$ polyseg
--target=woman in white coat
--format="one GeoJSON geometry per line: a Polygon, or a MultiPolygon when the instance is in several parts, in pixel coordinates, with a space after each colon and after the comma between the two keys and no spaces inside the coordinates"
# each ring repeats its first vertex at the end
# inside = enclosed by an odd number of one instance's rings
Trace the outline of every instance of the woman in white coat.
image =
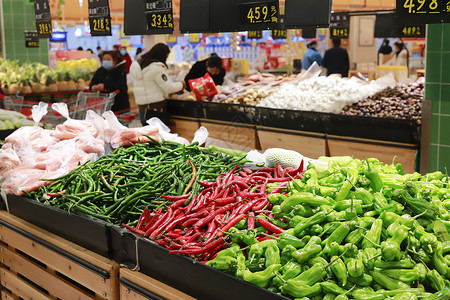
{"type": "Polygon", "coordinates": [[[384,65],[391,66],[407,66],[408,52],[405,45],[404,44],[400,42],[396,42],[394,45],[394,56],[384,65]]]}
{"type": "Polygon", "coordinates": [[[139,107],[141,121],[144,126],[146,121],[152,117],[157,117],[167,124],[168,120],[166,109],[166,100],[169,95],[182,91],[184,88],[184,82],[175,82],[171,81],[167,73],[167,68],[166,61],[170,53],[170,49],[166,44],[160,43],[154,46],[151,50],[141,56],[137,61],[133,62],[130,68],[130,73],[133,83],[133,89],[135,100],[139,107]]]}

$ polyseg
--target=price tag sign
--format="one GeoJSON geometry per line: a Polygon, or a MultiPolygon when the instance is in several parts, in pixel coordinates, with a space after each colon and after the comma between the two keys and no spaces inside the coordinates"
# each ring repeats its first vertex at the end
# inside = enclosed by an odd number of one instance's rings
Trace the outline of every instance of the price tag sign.
{"type": "Polygon", "coordinates": [[[274,24],[279,24],[279,2],[272,0],[266,0],[264,1],[241,2],[240,5],[241,25],[274,24]]]}
{"type": "Polygon", "coordinates": [[[35,31],[25,31],[25,47],[28,48],[39,48],[39,37],[37,32],[35,31]]]}
{"type": "Polygon", "coordinates": [[[109,2],[108,0],[88,0],[89,12],[89,22],[90,26],[91,36],[112,36],[111,29],[111,22],[109,2]]]}
{"type": "Polygon", "coordinates": [[[173,21],[172,0],[146,0],[145,3],[146,4],[145,9],[147,20],[147,26],[148,30],[155,30],[166,29],[164,30],[170,29],[173,33],[174,25],[173,21]]]}
{"type": "Polygon", "coordinates": [[[271,33],[272,38],[275,39],[286,39],[287,37],[287,30],[272,30],[271,33]]]}
{"type": "Polygon", "coordinates": [[[189,41],[192,43],[198,43],[200,39],[199,36],[199,34],[189,34],[189,41]]]}
{"type": "Polygon", "coordinates": [[[401,16],[405,16],[414,17],[416,21],[427,23],[440,23],[443,21],[448,22],[450,19],[450,1],[446,0],[396,0],[396,9],[397,15],[401,16]]]}
{"type": "Polygon", "coordinates": [[[51,38],[52,36],[52,32],[51,15],[50,11],[49,0],[35,0],[34,4],[35,12],[36,27],[39,38],[51,38]]]}
{"type": "Polygon", "coordinates": [[[260,30],[256,30],[254,31],[248,31],[247,36],[250,39],[260,39],[264,36],[262,36],[262,31],[260,30]]]}
{"type": "Polygon", "coordinates": [[[333,38],[349,38],[349,17],[348,13],[332,13],[330,17],[330,37],[333,38]]]}
{"type": "Polygon", "coordinates": [[[330,37],[333,38],[342,38],[344,39],[349,38],[349,28],[331,28],[330,26],[330,37]]]}
{"type": "Polygon", "coordinates": [[[418,25],[416,26],[402,26],[400,29],[400,37],[408,38],[421,37],[425,37],[425,26],[423,25],[418,25]]]}

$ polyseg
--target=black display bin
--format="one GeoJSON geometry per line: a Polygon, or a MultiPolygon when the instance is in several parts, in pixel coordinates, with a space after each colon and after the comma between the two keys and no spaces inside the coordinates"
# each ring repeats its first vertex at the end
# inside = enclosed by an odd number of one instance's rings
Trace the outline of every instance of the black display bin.
{"type": "Polygon", "coordinates": [[[57,208],[52,207],[24,197],[13,195],[7,195],[7,206],[8,212],[43,229],[55,234],[74,243],[108,258],[108,247],[109,243],[108,236],[108,226],[106,222],[87,216],[83,216],[72,214],[57,208]]]}
{"type": "Polygon", "coordinates": [[[0,140],[5,140],[6,138],[7,137],[15,131],[17,129],[14,129],[10,130],[0,130],[0,140]]]}
{"type": "Polygon", "coordinates": [[[259,299],[257,300],[282,299],[286,300],[290,298],[279,295],[257,286],[246,282],[234,276],[222,272],[186,257],[175,254],[169,254],[168,250],[147,239],[139,238],[138,243],[140,272],[158,280],[198,299],[214,299],[218,300],[233,299],[259,299]]]}
{"type": "Polygon", "coordinates": [[[262,126],[275,128],[295,130],[322,133],[326,133],[326,129],[330,118],[330,114],[317,112],[310,112],[293,110],[277,109],[262,107],[257,107],[256,111],[257,111],[258,124],[262,126]]]}
{"type": "Polygon", "coordinates": [[[352,137],[404,143],[413,144],[420,144],[420,124],[415,120],[384,118],[357,116],[351,116],[332,114],[327,124],[326,133],[331,135],[348,136],[352,137]]]}
{"type": "Polygon", "coordinates": [[[168,100],[167,103],[167,110],[170,115],[182,116],[194,118],[203,118],[202,101],[196,101],[174,100],[168,100]]]}
{"type": "Polygon", "coordinates": [[[138,237],[136,235],[125,229],[111,224],[108,228],[108,233],[110,242],[109,247],[109,258],[124,266],[125,266],[131,269],[135,268],[137,264],[137,241],[138,237]]]}
{"type": "Polygon", "coordinates": [[[257,110],[255,106],[251,106],[238,104],[230,104],[210,102],[202,102],[203,118],[207,119],[238,123],[253,125],[257,125],[258,120],[257,117],[257,110]]]}

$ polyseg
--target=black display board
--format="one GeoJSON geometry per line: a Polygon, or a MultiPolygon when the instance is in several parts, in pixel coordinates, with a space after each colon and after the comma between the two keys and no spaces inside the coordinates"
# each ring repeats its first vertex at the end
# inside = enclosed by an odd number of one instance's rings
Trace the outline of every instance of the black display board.
{"type": "Polygon", "coordinates": [[[253,31],[248,31],[247,36],[250,39],[260,39],[264,36],[263,35],[261,30],[257,30],[253,31]]]}
{"type": "Polygon", "coordinates": [[[450,22],[450,2],[447,0],[396,0],[396,12],[398,16],[402,17],[402,21],[409,20],[417,24],[421,23],[426,24],[446,22],[450,22]]]}
{"type": "Polygon", "coordinates": [[[280,22],[279,17],[279,5],[278,0],[210,0],[210,28],[212,32],[229,32],[255,30],[260,30],[277,29],[280,22]]]}
{"type": "Polygon", "coordinates": [[[331,0],[285,0],[285,25],[287,29],[296,28],[302,28],[306,26],[329,27],[330,22],[331,6],[331,0]]]}
{"type": "Polygon", "coordinates": [[[174,27],[172,5],[172,0],[145,0],[145,11],[147,22],[147,30],[157,31],[162,29],[167,30],[171,30],[173,33],[174,27]]]}
{"type": "Polygon", "coordinates": [[[89,11],[89,16],[90,32],[92,36],[112,36],[111,29],[111,22],[109,2],[108,0],[88,0],[89,11]]]}
{"type": "Polygon", "coordinates": [[[308,26],[306,27],[302,27],[302,37],[306,39],[307,38],[316,38],[317,34],[317,27],[313,26],[308,26]]]}
{"type": "Polygon", "coordinates": [[[24,32],[25,36],[25,47],[28,48],[39,48],[39,37],[37,32],[35,31],[26,31],[24,32]]]}
{"type": "Polygon", "coordinates": [[[52,32],[51,15],[50,11],[49,0],[35,0],[34,4],[35,12],[36,28],[39,38],[51,38],[52,36],[52,32]]]}
{"type": "Polygon", "coordinates": [[[180,31],[183,33],[195,33],[210,32],[210,0],[180,0],[180,31]]]}
{"type": "Polygon", "coordinates": [[[395,14],[377,14],[376,17],[374,36],[377,38],[389,38],[398,37],[398,33],[396,17],[395,14]]]}
{"type": "Polygon", "coordinates": [[[345,38],[343,39],[349,38],[350,26],[350,21],[349,23],[350,18],[348,14],[349,13],[332,13],[330,19],[330,37],[333,38],[345,38]]]}
{"type": "Polygon", "coordinates": [[[173,28],[150,30],[148,28],[146,13],[146,0],[125,0],[124,7],[124,31],[125,35],[140,35],[163,34],[169,34],[173,32],[173,28]]]}

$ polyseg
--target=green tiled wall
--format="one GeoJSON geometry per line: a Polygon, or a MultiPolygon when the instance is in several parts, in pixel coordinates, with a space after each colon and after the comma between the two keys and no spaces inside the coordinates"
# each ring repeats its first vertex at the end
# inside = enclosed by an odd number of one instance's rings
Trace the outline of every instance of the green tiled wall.
{"type": "Polygon", "coordinates": [[[24,61],[40,62],[45,64],[49,64],[48,49],[48,39],[40,39],[40,48],[25,48],[24,31],[27,30],[36,30],[34,12],[34,6],[28,4],[29,0],[3,0],[2,2],[4,27],[5,47],[5,57],[8,59],[17,59],[24,61]]]}
{"type": "Polygon", "coordinates": [[[450,72],[448,71],[450,64],[450,24],[433,24],[427,26],[427,41],[426,48],[427,54],[425,99],[432,101],[431,137],[430,160],[430,171],[443,170],[447,167],[450,172],[450,72]]]}

